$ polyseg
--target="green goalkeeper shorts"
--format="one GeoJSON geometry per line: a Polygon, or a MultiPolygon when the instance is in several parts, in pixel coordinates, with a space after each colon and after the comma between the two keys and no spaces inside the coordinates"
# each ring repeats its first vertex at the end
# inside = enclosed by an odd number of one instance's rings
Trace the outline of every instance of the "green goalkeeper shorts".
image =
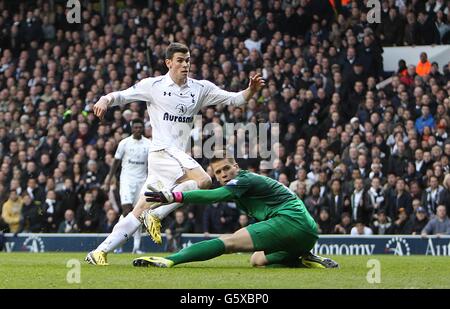
{"type": "Polygon", "coordinates": [[[298,257],[310,251],[314,246],[318,238],[316,224],[310,216],[299,216],[293,212],[293,215],[281,214],[264,221],[249,225],[247,229],[252,239],[254,245],[255,251],[263,251],[266,255],[277,252],[283,252],[283,255],[298,257]]]}

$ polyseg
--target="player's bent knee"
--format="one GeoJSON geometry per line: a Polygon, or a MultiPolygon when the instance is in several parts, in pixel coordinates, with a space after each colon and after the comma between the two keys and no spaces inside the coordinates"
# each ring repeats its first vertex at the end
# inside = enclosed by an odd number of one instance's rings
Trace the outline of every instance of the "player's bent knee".
{"type": "Polygon", "coordinates": [[[257,252],[253,253],[250,259],[250,261],[251,265],[255,267],[258,266],[264,266],[267,264],[267,260],[264,253],[262,252],[257,252]]]}
{"type": "Polygon", "coordinates": [[[236,252],[237,243],[233,236],[234,235],[223,235],[219,238],[223,241],[225,248],[225,252],[228,253],[232,253],[236,252]]]}
{"type": "Polygon", "coordinates": [[[189,191],[198,189],[199,188],[197,182],[193,180],[188,180],[183,182],[184,187],[183,192],[185,191],[189,191]]]}
{"type": "Polygon", "coordinates": [[[206,175],[201,178],[202,179],[197,180],[197,182],[199,189],[206,189],[210,188],[212,184],[212,180],[210,176],[208,175],[206,175]]]}
{"type": "Polygon", "coordinates": [[[225,252],[228,253],[234,253],[243,251],[247,252],[249,251],[247,247],[243,244],[242,240],[235,232],[234,234],[228,235],[223,235],[219,238],[224,242],[225,248],[225,252]]]}

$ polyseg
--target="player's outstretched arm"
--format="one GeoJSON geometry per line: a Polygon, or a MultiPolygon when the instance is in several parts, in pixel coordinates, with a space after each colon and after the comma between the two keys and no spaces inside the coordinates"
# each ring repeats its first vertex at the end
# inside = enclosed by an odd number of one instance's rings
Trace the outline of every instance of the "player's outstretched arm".
{"type": "Polygon", "coordinates": [[[138,101],[150,102],[152,99],[151,95],[152,87],[152,78],[147,78],[142,80],[133,86],[121,91],[112,92],[106,95],[101,97],[96,103],[93,108],[94,114],[102,120],[109,106],[123,105],[131,102],[138,101]]]}
{"type": "Polygon", "coordinates": [[[181,203],[189,203],[208,204],[223,201],[231,201],[234,197],[233,193],[229,190],[223,187],[211,190],[195,190],[184,192],[173,192],[165,190],[161,191],[152,190],[154,188],[148,188],[152,191],[146,191],[145,194],[147,202],[157,202],[165,204],[169,204],[174,202],[181,203]]]}
{"type": "Polygon", "coordinates": [[[220,88],[212,83],[208,81],[201,81],[206,88],[206,95],[203,99],[202,107],[221,104],[236,106],[244,105],[254,94],[265,86],[265,82],[259,74],[256,74],[252,77],[250,77],[249,84],[246,89],[239,92],[232,92],[226,91],[220,88]]]}

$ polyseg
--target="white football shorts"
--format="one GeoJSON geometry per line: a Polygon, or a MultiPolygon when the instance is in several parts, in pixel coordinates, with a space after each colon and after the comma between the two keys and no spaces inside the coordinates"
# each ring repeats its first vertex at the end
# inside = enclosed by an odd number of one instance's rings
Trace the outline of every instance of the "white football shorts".
{"type": "Polygon", "coordinates": [[[159,180],[166,189],[172,189],[175,185],[176,181],[185,174],[185,170],[193,169],[198,167],[202,168],[194,159],[184,152],[175,148],[167,148],[162,150],[149,152],[148,163],[148,176],[144,186],[142,188],[141,193],[144,193],[149,183],[153,185],[159,180]]]}
{"type": "Polygon", "coordinates": [[[145,182],[143,181],[138,182],[134,181],[130,182],[126,180],[124,180],[120,182],[120,188],[119,192],[122,206],[123,205],[128,204],[132,204],[134,207],[137,202],[139,198],[141,190],[145,182]]]}

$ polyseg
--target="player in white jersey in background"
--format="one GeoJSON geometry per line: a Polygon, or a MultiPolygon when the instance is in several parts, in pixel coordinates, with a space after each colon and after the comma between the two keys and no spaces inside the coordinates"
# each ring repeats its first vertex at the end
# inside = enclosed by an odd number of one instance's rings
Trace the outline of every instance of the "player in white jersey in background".
{"type": "MultiPolygon", "coordinates": [[[[151,141],[143,136],[144,126],[144,122],[140,119],[136,119],[132,121],[132,135],[120,141],[114,157],[111,169],[105,180],[105,189],[108,193],[112,178],[115,176],[118,166],[121,165],[120,182],[120,198],[122,210],[122,215],[120,221],[124,218],[133,210],[133,206],[137,203],[141,189],[147,179],[148,167],[148,155],[151,141]]],[[[133,236],[134,240],[132,253],[141,253],[140,247],[141,241],[141,229],[137,229],[133,236]]]]}
{"type": "Polygon", "coordinates": [[[109,107],[140,101],[146,102],[152,128],[152,143],[150,148],[148,177],[132,214],[119,222],[108,237],[98,248],[87,255],[86,261],[95,265],[107,265],[107,254],[125,242],[140,226],[142,221],[155,243],[161,243],[160,227],[162,219],[182,204],[176,203],[162,206],[150,212],[145,210],[159,205],[146,203],[144,193],[148,184],[158,187],[162,187],[177,191],[184,191],[209,188],[211,184],[211,178],[196,161],[185,153],[193,123],[193,118],[202,107],[221,104],[238,106],[244,104],[258,91],[265,85],[264,80],[257,74],[250,78],[249,85],[246,89],[240,92],[229,92],[221,89],[207,80],[196,80],[188,77],[190,65],[190,55],[188,47],[179,43],[171,43],[166,50],[165,63],[169,70],[164,76],[146,78],[126,90],[114,92],[100,98],[93,108],[95,115],[102,119],[109,107]]]}

